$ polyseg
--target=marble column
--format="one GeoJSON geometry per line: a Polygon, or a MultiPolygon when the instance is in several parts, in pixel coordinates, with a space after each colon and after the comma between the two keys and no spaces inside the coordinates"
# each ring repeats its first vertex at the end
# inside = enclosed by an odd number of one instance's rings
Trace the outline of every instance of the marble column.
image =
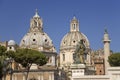
{"type": "Polygon", "coordinates": [[[24,72],[23,76],[23,80],[26,80],[26,74],[24,72]]]}
{"type": "Polygon", "coordinates": [[[40,78],[42,77],[40,76],[42,75],[38,74],[38,80],[42,80],[40,78]]]}
{"type": "Polygon", "coordinates": [[[43,80],[43,73],[39,73],[41,74],[38,74],[38,80],[43,80]]]}
{"type": "Polygon", "coordinates": [[[41,75],[41,80],[44,80],[43,76],[43,72],[41,75]]]}
{"type": "Polygon", "coordinates": [[[51,77],[52,75],[52,80],[54,80],[54,73],[52,73],[52,74],[51,77]]]}
{"type": "Polygon", "coordinates": [[[52,77],[50,72],[49,75],[49,80],[52,80],[52,77]]]}
{"type": "Polygon", "coordinates": [[[52,65],[55,66],[55,56],[52,56],[52,65]]]}

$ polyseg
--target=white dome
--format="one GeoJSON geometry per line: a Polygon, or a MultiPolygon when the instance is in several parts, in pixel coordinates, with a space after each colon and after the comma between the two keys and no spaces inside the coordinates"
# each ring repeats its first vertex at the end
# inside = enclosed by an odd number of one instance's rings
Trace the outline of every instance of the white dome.
{"type": "Polygon", "coordinates": [[[14,46],[16,44],[14,40],[9,40],[8,43],[9,46],[14,46]]]}
{"type": "Polygon", "coordinates": [[[75,32],[70,32],[66,34],[63,38],[61,42],[60,47],[61,51],[63,49],[75,48],[75,47],[78,43],[80,40],[84,40],[84,45],[85,43],[86,48],[89,48],[89,43],[88,38],[82,33],[77,31],[75,32]]]}
{"type": "Polygon", "coordinates": [[[70,28],[70,32],[65,35],[62,40],[60,46],[60,50],[67,49],[72,49],[70,48],[75,49],[76,46],[80,40],[84,40],[84,45],[85,43],[86,48],[90,48],[88,47],[90,46],[88,38],[82,33],[79,31],[79,21],[75,18],[77,17],[73,17],[72,21],[71,19],[70,28]]]}
{"type": "MultiPolygon", "coordinates": [[[[37,49],[42,49],[40,48],[44,49],[43,48],[48,50],[51,51],[51,49],[55,48],[54,47],[52,41],[48,36],[46,33],[36,32],[32,33],[31,31],[31,33],[27,33],[23,38],[20,43],[20,47],[28,48],[37,49]]],[[[52,51],[54,51],[53,49],[52,51]]]]}
{"type": "Polygon", "coordinates": [[[35,49],[41,51],[56,52],[55,47],[53,45],[52,41],[48,35],[44,32],[43,31],[43,24],[42,20],[38,14],[37,10],[35,16],[31,19],[29,32],[23,37],[20,43],[20,47],[23,48],[28,48],[35,49]]]}

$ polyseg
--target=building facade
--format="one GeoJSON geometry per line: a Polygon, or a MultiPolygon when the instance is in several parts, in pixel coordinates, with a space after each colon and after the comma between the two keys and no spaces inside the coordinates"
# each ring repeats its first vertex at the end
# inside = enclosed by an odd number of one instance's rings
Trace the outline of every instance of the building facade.
{"type": "Polygon", "coordinates": [[[90,63],[90,55],[89,57],[90,51],[89,52],[90,48],[90,44],[88,39],[86,35],[85,35],[81,32],[79,30],[79,21],[75,18],[77,17],[73,17],[73,18],[70,23],[70,30],[63,38],[60,45],[60,55],[59,53],[60,57],[60,68],[63,69],[61,68],[66,69],[68,69],[66,68],[70,66],[68,65],[70,65],[74,62],[73,58],[73,54],[75,53],[76,46],[80,40],[83,40],[84,43],[86,48],[87,48],[88,51],[85,62],[86,62],[87,65],[91,64],[90,63]]]}
{"type": "MultiPolygon", "coordinates": [[[[53,46],[53,42],[51,39],[48,35],[48,34],[44,32],[43,27],[43,21],[39,15],[38,11],[36,10],[35,14],[32,18],[30,22],[30,27],[28,31],[23,37],[20,42],[19,46],[17,46],[14,40],[11,40],[3,44],[4,43],[0,43],[2,45],[6,46],[7,48],[7,50],[11,50],[15,51],[17,47],[22,48],[27,48],[37,50],[45,54],[49,60],[48,61],[46,65],[37,67],[37,65],[33,64],[30,70],[29,77],[28,75],[28,80],[64,80],[68,79],[65,77],[69,75],[67,73],[69,70],[70,65],[74,63],[73,55],[75,52],[77,44],[78,44],[82,39],[86,49],[85,53],[86,53],[85,59],[85,63],[83,63],[87,66],[91,66],[94,67],[95,73],[95,75],[103,75],[108,74],[107,69],[108,67],[109,69],[109,65],[107,61],[110,54],[110,39],[107,30],[105,30],[103,40],[103,45],[104,45],[103,49],[102,49],[95,51],[90,48],[90,44],[88,39],[87,36],[80,31],[80,27],[78,19],[75,17],[74,16],[70,23],[70,30],[62,39],[60,45],[60,52],[58,56],[57,53],[54,44],[53,46]]],[[[27,73],[20,65],[19,68],[14,68],[12,76],[12,80],[25,80],[25,77],[27,73]]]]}
{"type": "Polygon", "coordinates": [[[103,42],[104,48],[99,50],[97,50],[95,51],[90,48],[90,44],[88,39],[86,35],[81,32],[79,26],[79,21],[75,18],[77,17],[73,17],[73,18],[70,23],[70,31],[65,35],[61,41],[60,48],[59,61],[60,59],[60,69],[64,69],[67,72],[69,69],[70,65],[74,63],[73,55],[75,52],[76,47],[80,40],[83,40],[83,42],[86,48],[86,52],[84,53],[88,54],[84,57],[86,57],[85,60],[85,64],[86,66],[90,66],[94,67],[95,73],[95,75],[105,75],[107,71],[106,71],[109,66],[108,59],[107,59],[110,54],[110,44],[109,33],[108,35],[107,30],[105,30],[103,38],[103,42]]]}
{"type": "MultiPolygon", "coordinates": [[[[27,33],[25,34],[21,40],[19,47],[20,48],[26,48],[40,51],[41,52],[47,56],[48,60],[47,64],[42,66],[37,66],[39,65],[34,64],[31,66],[30,71],[28,76],[28,80],[57,80],[58,72],[56,61],[57,61],[57,53],[52,41],[48,35],[43,30],[43,22],[40,16],[39,15],[38,11],[36,10],[35,14],[32,18],[30,22],[30,27],[27,33]]],[[[12,80],[24,80],[27,78],[25,78],[27,74],[26,70],[20,65],[17,66],[20,68],[14,68],[12,76],[12,80]]],[[[15,51],[16,47],[15,49],[15,44],[14,40],[10,40],[8,43],[7,50],[11,50],[15,51]]]]}

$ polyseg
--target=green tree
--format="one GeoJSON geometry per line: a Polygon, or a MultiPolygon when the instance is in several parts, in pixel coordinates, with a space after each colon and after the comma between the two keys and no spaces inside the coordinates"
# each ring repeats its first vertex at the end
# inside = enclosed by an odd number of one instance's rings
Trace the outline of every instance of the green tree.
{"type": "Polygon", "coordinates": [[[9,58],[14,58],[15,56],[15,51],[9,50],[11,51],[6,51],[5,53],[5,57],[6,56],[9,58]]]}
{"type": "Polygon", "coordinates": [[[20,64],[25,68],[26,68],[27,72],[26,80],[27,80],[30,68],[33,63],[41,66],[47,63],[47,59],[46,56],[38,51],[30,49],[24,48],[26,49],[17,49],[15,53],[13,54],[15,55],[12,55],[15,61],[16,62],[20,64]]]}
{"type": "Polygon", "coordinates": [[[4,55],[6,51],[6,47],[0,45],[0,79],[2,79],[3,75],[3,69],[4,65],[3,62],[5,59],[5,55],[4,55]]]}
{"type": "Polygon", "coordinates": [[[0,45],[0,56],[3,56],[7,49],[6,48],[6,47],[0,45]]]}
{"type": "Polygon", "coordinates": [[[120,66],[120,53],[115,53],[113,54],[112,54],[108,57],[108,61],[111,66],[120,66]]]}
{"type": "Polygon", "coordinates": [[[0,80],[2,80],[3,74],[3,56],[0,56],[0,80]]]}

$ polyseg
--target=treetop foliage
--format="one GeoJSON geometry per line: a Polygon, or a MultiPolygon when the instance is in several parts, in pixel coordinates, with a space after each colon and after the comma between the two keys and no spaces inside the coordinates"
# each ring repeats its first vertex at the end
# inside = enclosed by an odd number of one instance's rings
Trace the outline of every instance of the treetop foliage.
{"type": "Polygon", "coordinates": [[[0,45],[0,56],[4,55],[4,54],[6,51],[7,50],[6,47],[0,45]]]}
{"type": "Polygon", "coordinates": [[[108,61],[111,66],[115,67],[116,66],[120,66],[120,52],[116,52],[118,53],[111,54],[108,58],[108,61]]]}
{"type": "Polygon", "coordinates": [[[3,62],[5,59],[4,53],[5,53],[7,49],[6,48],[6,47],[0,45],[0,80],[2,78],[3,74],[3,62]]]}
{"type": "Polygon", "coordinates": [[[30,49],[24,48],[26,49],[17,49],[15,53],[13,53],[14,55],[13,54],[14,60],[18,63],[20,63],[23,67],[27,67],[34,63],[38,65],[43,65],[47,63],[47,59],[45,55],[38,51],[30,49]]]}

